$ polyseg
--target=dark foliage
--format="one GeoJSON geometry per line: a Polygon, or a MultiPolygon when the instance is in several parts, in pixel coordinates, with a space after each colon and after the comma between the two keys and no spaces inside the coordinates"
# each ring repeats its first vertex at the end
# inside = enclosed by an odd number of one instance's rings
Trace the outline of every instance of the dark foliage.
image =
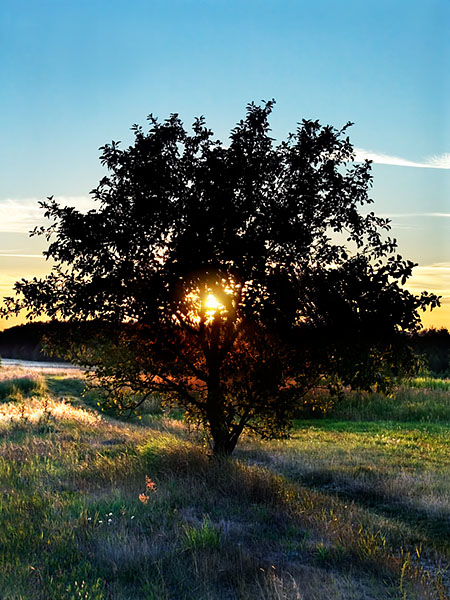
{"type": "Polygon", "coordinates": [[[42,342],[42,338],[49,333],[52,325],[48,323],[40,322],[31,322],[22,325],[18,325],[7,329],[0,332],[0,356],[6,358],[37,361],[61,360],[57,358],[53,358],[43,349],[42,342]]]}
{"type": "Polygon", "coordinates": [[[415,331],[420,324],[418,309],[437,305],[437,297],[424,293],[417,298],[401,287],[415,266],[396,253],[396,242],[387,235],[390,223],[364,208],[372,202],[367,193],[371,184],[370,163],[354,164],[352,146],[346,133],[350,123],[340,130],[305,119],[287,140],[275,145],[267,122],[274,102],[260,106],[248,105],[246,117],[232,130],[228,147],[214,139],[203,118],[197,119],[189,136],[176,113],[161,123],[151,115],[149,132],[134,125],[134,144],[123,151],[117,141],[102,147],[101,161],[110,172],[92,193],[99,207],[85,214],[59,205],[51,198],[41,204],[52,224],[35,232],[46,235],[50,243],[45,255],[57,263],[47,278],[16,283],[18,298],[7,301],[9,311],[27,310],[31,318],[45,314],[74,323],[71,337],[59,343],[59,350],[96,369],[96,376],[111,390],[114,401],[126,410],[155,390],[185,406],[188,417],[202,423],[211,435],[215,453],[231,453],[244,427],[268,438],[287,434],[294,409],[321,379],[331,386],[386,389],[395,370],[413,368],[413,353],[404,345],[405,333],[415,331]],[[139,394],[130,399],[129,388],[139,394]]]}
{"type": "Polygon", "coordinates": [[[450,334],[448,330],[444,328],[436,329],[433,328],[419,331],[413,338],[413,347],[416,352],[425,358],[426,364],[432,375],[437,376],[446,377],[450,377],[450,334]]]}

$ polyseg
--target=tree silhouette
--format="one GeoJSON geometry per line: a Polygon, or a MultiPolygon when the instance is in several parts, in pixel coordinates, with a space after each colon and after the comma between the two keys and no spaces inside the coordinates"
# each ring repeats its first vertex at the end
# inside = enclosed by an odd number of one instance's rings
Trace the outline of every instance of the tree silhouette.
{"type": "Polygon", "coordinates": [[[148,132],[133,125],[134,144],[123,151],[117,141],[102,147],[101,162],[110,172],[91,193],[99,207],[84,214],[56,203],[51,197],[41,204],[52,224],[33,233],[46,235],[50,243],[45,255],[56,263],[48,277],[16,283],[17,298],[7,300],[7,311],[27,310],[29,318],[44,315],[73,323],[71,336],[64,334],[65,353],[96,369],[96,374],[122,409],[132,408],[149,393],[158,392],[184,406],[188,417],[201,422],[210,434],[215,454],[231,454],[244,428],[269,438],[287,433],[294,411],[311,388],[324,378],[328,385],[386,389],[394,369],[410,367],[413,357],[403,343],[404,334],[418,329],[418,309],[437,305],[437,297],[424,293],[417,298],[402,287],[414,265],[396,254],[396,241],[388,237],[389,222],[362,208],[372,202],[367,193],[371,185],[370,163],[353,164],[353,148],[346,134],[349,122],[341,131],[306,119],[278,146],[270,136],[268,118],[275,102],[248,105],[246,117],[232,130],[228,147],[215,140],[202,117],[194,121],[192,134],[187,133],[176,113],[162,123],[150,115],[148,132]],[[139,396],[131,397],[123,392],[132,388],[139,396]]]}

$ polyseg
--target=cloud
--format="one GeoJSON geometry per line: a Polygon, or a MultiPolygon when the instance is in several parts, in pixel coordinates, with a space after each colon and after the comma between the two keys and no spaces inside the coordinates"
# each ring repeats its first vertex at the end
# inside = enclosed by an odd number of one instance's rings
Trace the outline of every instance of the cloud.
{"type": "Polygon", "coordinates": [[[422,212],[418,213],[383,213],[382,216],[386,218],[398,218],[429,217],[446,218],[450,218],[450,213],[430,212],[422,212]]]}
{"type": "Polygon", "coordinates": [[[407,225],[390,223],[390,226],[392,230],[407,230],[412,231],[410,230],[417,231],[421,230],[421,228],[420,227],[412,226],[407,225]]]}
{"type": "Polygon", "coordinates": [[[413,274],[405,286],[413,293],[419,293],[424,290],[435,293],[441,296],[447,302],[450,298],[450,262],[443,262],[430,265],[418,266],[413,269],[413,274]]]}
{"type": "Polygon", "coordinates": [[[442,155],[435,155],[427,159],[427,163],[430,167],[435,168],[446,169],[450,169],[450,153],[446,153],[442,155]]]}
{"type": "Polygon", "coordinates": [[[0,257],[4,257],[25,258],[35,258],[44,259],[45,257],[41,254],[28,254],[16,253],[18,254],[12,253],[0,253],[0,257]]]}
{"type": "MultiPolygon", "coordinates": [[[[12,199],[8,198],[0,201],[0,232],[5,233],[28,233],[37,226],[49,224],[44,217],[44,212],[38,204],[43,198],[12,199]]],[[[58,203],[63,206],[73,206],[82,212],[86,212],[96,206],[92,198],[83,196],[54,196],[58,203]]]]}
{"type": "Polygon", "coordinates": [[[445,153],[441,155],[435,155],[428,158],[423,162],[416,162],[401,157],[390,155],[356,147],[354,148],[355,156],[355,162],[363,162],[366,158],[376,164],[421,168],[450,169],[450,153],[445,153]]]}

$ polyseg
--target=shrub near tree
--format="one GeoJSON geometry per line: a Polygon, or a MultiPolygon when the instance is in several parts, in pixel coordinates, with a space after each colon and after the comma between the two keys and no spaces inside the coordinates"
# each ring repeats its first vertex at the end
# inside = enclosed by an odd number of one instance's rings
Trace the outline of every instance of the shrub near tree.
{"type": "Polygon", "coordinates": [[[153,391],[184,406],[188,418],[201,423],[209,433],[215,455],[231,454],[244,429],[268,438],[287,435],[293,413],[311,389],[321,380],[334,389],[346,384],[358,389],[386,389],[394,371],[411,369],[415,360],[404,339],[420,325],[419,310],[439,304],[434,295],[415,296],[402,287],[414,265],[396,253],[396,241],[388,236],[389,222],[366,210],[372,180],[369,161],[356,165],[346,126],[341,131],[306,119],[279,145],[270,137],[269,118],[274,101],[248,105],[246,117],[232,130],[228,146],[215,139],[202,118],[196,120],[189,135],[175,113],[162,123],[150,115],[148,132],[135,124],[133,145],[122,150],[118,141],[102,147],[101,163],[109,170],[92,194],[99,207],[84,214],[72,208],[59,206],[51,197],[41,204],[51,225],[34,231],[50,239],[45,256],[56,262],[48,277],[16,283],[17,297],[8,299],[5,311],[27,310],[29,318],[45,315],[73,324],[55,346],[68,357],[95,369],[95,375],[121,410],[132,409],[153,391]]]}

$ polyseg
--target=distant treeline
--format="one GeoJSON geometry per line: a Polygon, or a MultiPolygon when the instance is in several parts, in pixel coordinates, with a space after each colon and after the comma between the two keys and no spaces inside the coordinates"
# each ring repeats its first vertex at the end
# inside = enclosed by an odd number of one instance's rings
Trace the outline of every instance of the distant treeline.
{"type": "Polygon", "coordinates": [[[6,358],[37,361],[42,361],[63,362],[62,360],[45,353],[42,347],[42,338],[49,330],[51,323],[41,322],[33,322],[22,325],[14,326],[3,331],[0,331],[0,357],[6,358]]]}
{"type": "Polygon", "coordinates": [[[436,329],[432,328],[421,331],[412,338],[412,343],[416,353],[424,357],[427,366],[431,375],[438,377],[450,377],[450,333],[446,328],[436,329]]]}
{"type": "MultiPolygon", "coordinates": [[[[12,327],[0,332],[0,357],[38,361],[46,361],[50,360],[61,362],[61,360],[46,354],[42,348],[42,338],[57,324],[61,332],[62,323],[48,322],[34,322],[12,327]]],[[[425,365],[429,370],[430,374],[437,377],[450,377],[450,333],[446,328],[436,329],[432,328],[423,330],[411,337],[411,343],[416,353],[423,357],[425,365]]]]}

